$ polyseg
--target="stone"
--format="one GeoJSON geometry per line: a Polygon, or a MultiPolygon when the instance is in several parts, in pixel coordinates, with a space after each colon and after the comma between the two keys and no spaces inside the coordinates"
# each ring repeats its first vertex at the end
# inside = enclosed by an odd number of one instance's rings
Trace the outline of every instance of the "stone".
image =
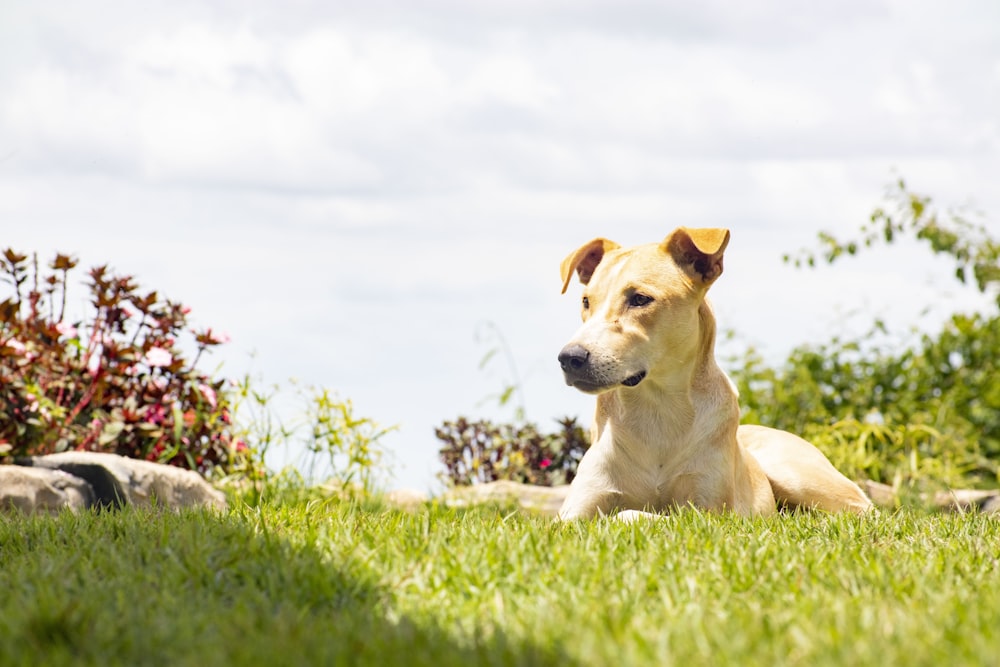
{"type": "Polygon", "coordinates": [[[95,504],[95,496],[91,487],[85,480],[65,472],[57,470],[28,468],[3,464],[0,468],[0,511],[16,510],[25,514],[46,513],[53,514],[63,510],[79,510],[89,508],[95,504]]]}
{"type": "Polygon", "coordinates": [[[487,503],[514,503],[524,510],[545,516],[556,517],[569,490],[569,485],[548,487],[525,484],[508,480],[498,480],[498,481],[452,488],[442,496],[443,503],[450,506],[464,506],[487,503]]]}
{"type": "Polygon", "coordinates": [[[874,504],[881,507],[895,507],[898,501],[897,495],[895,490],[892,486],[870,480],[864,480],[861,484],[862,489],[864,490],[874,504]]]}
{"type": "Polygon", "coordinates": [[[995,490],[984,490],[954,489],[935,493],[933,503],[936,507],[961,511],[976,511],[985,508],[987,504],[997,497],[999,492],[995,490]]]}
{"type": "Polygon", "coordinates": [[[404,488],[390,491],[385,494],[385,500],[390,504],[401,509],[408,510],[414,510],[430,501],[427,493],[414,489],[404,488]]]}
{"type": "Polygon", "coordinates": [[[980,508],[980,511],[985,514],[1000,515],[1000,495],[994,495],[984,501],[980,508]]]}
{"type": "Polygon", "coordinates": [[[195,507],[226,509],[225,495],[211,485],[196,472],[172,466],[105,453],[71,451],[42,456],[26,457],[16,461],[19,465],[64,472],[86,481],[93,490],[95,505],[106,508],[116,508],[127,504],[139,506],[159,505],[175,509],[195,507]]]}

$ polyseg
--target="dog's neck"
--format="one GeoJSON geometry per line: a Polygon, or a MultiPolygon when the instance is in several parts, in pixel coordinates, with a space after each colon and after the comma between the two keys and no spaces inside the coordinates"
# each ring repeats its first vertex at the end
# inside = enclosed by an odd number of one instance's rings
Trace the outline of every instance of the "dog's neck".
{"type": "Polygon", "coordinates": [[[610,425],[614,433],[614,439],[619,442],[669,442],[690,440],[693,431],[700,429],[695,420],[707,417],[706,406],[727,413],[723,419],[713,418],[712,423],[730,423],[734,438],[739,416],[737,397],[731,383],[715,360],[714,352],[716,325],[712,309],[706,300],[699,306],[699,337],[694,354],[687,359],[678,361],[665,373],[652,374],[636,387],[619,387],[612,391],[599,395],[597,408],[598,436],[610,425]],[[696,403],[701,406],[700,412],[695,409],[696,403]]]}

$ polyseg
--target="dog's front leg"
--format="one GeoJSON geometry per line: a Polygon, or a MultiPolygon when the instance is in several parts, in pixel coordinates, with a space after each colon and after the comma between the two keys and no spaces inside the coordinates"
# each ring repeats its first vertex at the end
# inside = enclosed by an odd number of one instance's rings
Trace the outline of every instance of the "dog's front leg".
{"type": "Polygon", "coordinates": [[[620,508],[623,494],[614,482],[609,472],[609,451],[610,431],[605,431],[600,440],[593,445],[584,455],[578,467],[577,473],[570,486],[569,492],[559,512],[559,519],[564,520],[593,518],[597,516],[609,514],[613,511],[620,508]]]}
{"type": "Polygon", "coordinates": [[[597,488],[588,488],[588,485],[577,484],[578,475],[571,486],[570,491],[559,512],[558,518],[563,521],[577,519],[588,519],[608,514],[618,507],[621,493],[611,490],[604,490],[597,488]]]}
{"type": "Polygon", "coordinates": [[[631,523],[639,519],[660,520],[668,519],[667,515],[632,509],[624,509],[612,514],[616,508],[620,506],[619,500],[621,497],[621,493],[613,493],[604,498],[591,496],[580,501],[571,503],[569,496],[558,514],[558,520],[563,521],[575,519],[588,519],[611,514],[613,520],[625,523],[631,523]]]}

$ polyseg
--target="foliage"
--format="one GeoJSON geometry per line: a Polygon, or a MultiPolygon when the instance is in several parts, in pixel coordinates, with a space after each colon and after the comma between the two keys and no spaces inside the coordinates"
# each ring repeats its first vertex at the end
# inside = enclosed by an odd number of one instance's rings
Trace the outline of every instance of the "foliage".
{"type": "Polygon", "coordinates": [[[289,492],[292,488],[307,494],[308,487],[322,480],[321,475],[340,492],[357,490],[367,494],[376,491],[377,476],[385,471],[384,460],[387,454],[381,439],[397,427],[382,427],[371,418],[356,416],[352,401],[338,397],[327,389],[313,386],[299,387],[295,393],[298,409],[296,418],[287,421],[282,419],[276,404],[283,395],[284,389],[276,383],[261,389],[262,383],[248,374],[236,384],[233,397],[237,431],[246,441],[252,443],[255,454],[263,463],[274,449],[298,449],[301,453],[295,467],[280,470],[254,486],[255,504],[273,492],[289,492]]]}
{"type": "Polygon", "coordinates": [[[884,482],[910,485],[924,478],[947,484],[995,482],[1000,451],[1000,384],[993,361],[1000,350],[1000,317],[956,315],[938,336],[924,335],[916,348],[863,348],[865,338],[795,348],[781,368],[768,368],[752,349],[731,372],[740,392],[744,422],[762,423],[809,436],[814,440],[853,448],[845,434],[875,434],[877,456],[860,466],[860,459],[847,468],[855,475],[884,482]]]}
{"type": "MultiPolygon", "coordinates": [[[[927,244],[933,253],[950,256],[955,262],[954,276],[964,284],[971,278],[981,292],[996,292],[996,302],[1000,306],[1000,241],[991,237],[985,226],[971,222],[963,212],[952,210],[942,214],[934,208],[929,197],[913,193],[907,187],[904,180],[900,179],[886,190],[887,205],[873,210],[868,223],[861,226],[861,240],[840,241],[826,231],[819,234],[822,258],[830,264],[880,243],[891,244],[901,236],[911,234],[918,240],[927,244]]],[[[817,253],[805,249],[796,257],[787,254],[784,259],[798,267],[804,265],[815,266],[817,253]]]]}
{"type": "Polygon", "coordinates": [[[851,664],[978,665],[994,663],[1000,612],[1000,570],[996,562],[996,519],[978,514],[928,515],[910,510],[863,517],[794,512],[761,520],[680,510],[668,522],[625,525],[608,520],[562,523],[484,508],[461,511],[431,506],[412,514],[331,500],[235,507],[226,514],[127,511],[120,513],[0,518],[3,595],[0,599],[0,664],[9,665],[192,665],[196,664],[525,665],[803,664],[820,667],[851,664]]]}
{"type": "Polygon", "coordinates": [[[499,480],[510,480],[545,486],[568,483],[572,480],[579,462],[589,445],[589,438],[573,417],[559,420],[561,430],[550,434],[541,434],[535,424],[494,424],[488,421],[470,422],[461,416],[457,421],[446,422],[435,430],[438,439],[445,443],[440,450],[440,457],[446,469],[441,478],[450,485],[468,485],[499,480]]]}
{"type": "Polygon", "coordinates": [[[230,406],[223,380],[215,380],[195,368],[204,352],[228,340],[211,330],[187,330],[188,308],[140,289],[132,277],[116,275],[103,265],[89,270],[90,314],[80,321],[69,321],[66,309],[69,277],[78,260],[59,253],[43,272],[36,259],[7,249],[0,260],[0,270],[12,293],[0,305],[0,457],[43,454],[71,449],[111,452],[207,472],[254,472],[255,465],[244,442],[232,436],[230,406]],[[186,360],[180,339],[189,336],[195,350],[193,361],[186,360]]]}
{"type": "MultiPolygon", "coordinates": [[[[735,362],[732,374],[740,391],[745,421],[770,425],[808,436],[850,474],[904,486],[926,484],[996,484],[1000,447],[1000,379],[995,362],[1000,356],[1000,316],[993,314],[956,314],[938,335],[923,334],[912,344],[901,345],[878,319],[867,334],[851,339],[835,338],[828,343],[795,348],[781,367],[769,368],[753,348],[735,362]]],[[[897,200],[894,214],[878,208],[862,231],[864,240],[841,243],[828,234],[819,235],[828,263],[873,246],[881,239],[890,244],[902,234],[913,232],[935,251],[955,258],[957,279],[973,274],[978,290],[987,291],[1000,286],[996,265],[1000,244],[981,226],[974,226],[955,213],[946,219],[934,211],[928,198],[908,193],[901,181],[889,195],[897,200]]],[[[807,253],[796,265],[814,265],[816,255],[807,253]]]]}
{"type": "Polygon", "coordinates": [[[811,424],[804,429],[803,436],[825,452],[836,468],[852,479],[869,479],[888,484],[901,491],[904,498],[915,498],[931,488],[958,488],[987,483],[995,484],[996,464],[982,456],[975,440],[960,437],[948,429],[940,430],[922,423],[880,424],[847,419],[829,425],[811,424]]]}
{"type": "Polygon", "coordinates": [[[352,402],[348,399],[341,400],[333,396],[325,389],[313,389],[307,394],[308,406],[306,416],[309,432],[305,439],[306,451],[314,457],[307,471],[307,476],[312,477],[316,458],[324,458],[329,470],[333,471],[336,480],[341,486],[359,485],[366,491],[374,490],[376,473],[385,453],[379,440],[396,427],[383,428],[370,418],[355,416],[352,402]]]}

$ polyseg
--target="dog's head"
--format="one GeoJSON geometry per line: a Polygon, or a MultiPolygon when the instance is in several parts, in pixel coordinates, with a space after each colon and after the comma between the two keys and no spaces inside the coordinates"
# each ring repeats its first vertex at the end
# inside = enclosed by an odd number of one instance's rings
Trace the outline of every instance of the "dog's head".
{"type": "Polygon", "coordinates": [[[568,384],[588,393],[601,393],[621,386],[634,387],[648,378],[652,381],[667,381],[676,374],[690,368],[690,361],[705,348],[700,319],[706,316],[705,293],[723,271],[723,255],[731,234],[726,229],[689,229],[681,227],[671,232],[662,243],[626,248],[602,238],[594,239],[568,256],[561,265],[564,294],[575,271],[585,286],[581,300],[583,324],[558,356],[568,384]]]}

